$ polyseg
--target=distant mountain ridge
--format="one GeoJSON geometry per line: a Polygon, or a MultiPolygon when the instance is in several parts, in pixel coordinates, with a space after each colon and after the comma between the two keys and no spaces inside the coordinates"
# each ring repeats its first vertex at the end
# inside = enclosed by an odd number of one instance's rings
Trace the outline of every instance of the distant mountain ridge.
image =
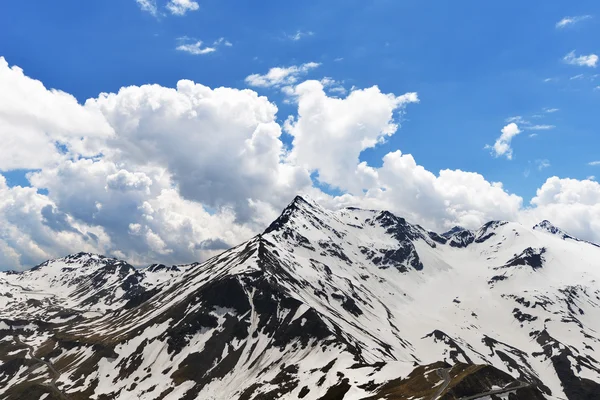
{"type": "Polygon", "coordinates": [[[580,240],[544,221],[530,229],[507,221],[491,221],[474,232],[458,227],[439,235],[386,211],[351,208],[330,212],[308,198],[297,197],[263,233],[203,263],[180,266],[153,265],[139,270],[123,261],[83,252],[43,263],[23,273],[0,273],[0,399],[378,399],[599,399],[600,386],[600,247],[580,240]]]}

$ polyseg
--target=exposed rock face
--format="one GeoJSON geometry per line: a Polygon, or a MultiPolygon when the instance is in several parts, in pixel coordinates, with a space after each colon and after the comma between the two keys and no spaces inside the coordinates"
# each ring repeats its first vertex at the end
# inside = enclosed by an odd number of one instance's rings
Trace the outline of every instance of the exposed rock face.
{"type": "Polygon", "coordinates": [[[82,253],[46,262],[24,273],[0,273],[0,398],[5,399],[203,399],[476,399],[597,399],[600,392],[600,247],[575,239],[545,221],[531,229],[510,222],[492,221],[474,232],[457,227],[441,235],[424,229],[390,213],[352,208],[332,212],[298,196],[264,233],[205,262],[182,266],[153,265],[139,270],[123,261],[82,253]]]}

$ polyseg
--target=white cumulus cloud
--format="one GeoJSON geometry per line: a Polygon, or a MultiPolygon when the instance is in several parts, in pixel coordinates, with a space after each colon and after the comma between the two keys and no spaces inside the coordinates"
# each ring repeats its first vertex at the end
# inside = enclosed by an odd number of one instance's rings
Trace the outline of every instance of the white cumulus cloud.
{"type": "Polygon", "coordinates": [[[535,219],[545,218],[551,221],[556,225],[573,234],[591,241],[600,242],[600,184],[592,180],[581,180],[565,178],[561,179],[555,176],[547,179],[530,203],[536,208],[524,212],[522,217],[525,221],[529,213],[535,215],[535,219]]]}
{"type": "Polygon", "coordinates": [[[512,122],[502,128],[501,132],[501,136],[497,139],[493,146],[485,146],[493,151],[491,152],[495,157],[506,156],[507,159],[511,160],[513,155],[513,151],[511,145],[512,139],[516,136],[522,132],[516,123],[512,122]]]}
{"type": "Polygon", "coordinates": [[[563,57],[563,61],[568,64],[573,65],[579,66],[596,67],[598,60],[598,56],[595,54],[583,55],[577,56],[574,51],[572,51],[563,57]]]}
{"type": "Polygon", "coordinates": [[[406,104],[418,102],[417,93],[409,93],[399,96],[382,93],[378,87],[352,91],[348,96],[342,99],[330,97],[326,94],[322,83],[318,81],[306,81],[295,87],[294,92],[298,99],[298,117],[287,121],[285,130],[294,137],[290,158],[293,162],[319,174],[319,179],[342,189],[356,191],[362,189],[361,180],[366,179],[373,175],[370,169],[359,172],[355,170],[361,152],[376,145],[395,133],[398,128],[394,113],[402,109],[406,104]]]}
{"type": "Polygon", "coordinates": [[[20,269],[33,266],[45,259],[57,256],[72,253],[74,249],[85,251],[107,252],[111,247],[111,240],[102,227],[84,223],[63,212],[58,210],[57,204],[47,197],[38,193],[35,188],[8,187],[5,179],[0,173],[0,269],[20,269]]]}
{"type": "Polygon", "coordinates": [[[115,133],[100,112],[78,103],[74,96],[56,89],[47,89],[40,81],[27,77],[21,68],[15,66],[10,67],[4,58],[0,57],[0,125],[0,170],[21,169],[37,169],[57,162],[65,157],[63,149],[67,149],[72,157],[85,156],[92,156],[103,150],[104,140],[115,133]]]}
{"type": "Polygon", "coordinates": [[[124,191],[129,190],[148,190],[153,181],[143,172],[135,172],[133,173],[122,169],[115,173],[107,176],[106,182],[107,184],[107,188],[114,190],[120,190],[124,191]]]}

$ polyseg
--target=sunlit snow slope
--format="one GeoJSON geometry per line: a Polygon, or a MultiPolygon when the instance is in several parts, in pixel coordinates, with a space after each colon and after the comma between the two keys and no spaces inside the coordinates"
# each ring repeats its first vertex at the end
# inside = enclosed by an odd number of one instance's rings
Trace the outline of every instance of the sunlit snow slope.
{"type": "Polygon", "coordinates": [[[170,267],[158,264],[139,270],[122,261],[82,253],[48,262],[24,273],[0,273],[0,398],[13,399],[408,399],[600,399],[600,247],[573,237],[544,221],[532,228],[509,222],[491,221],[475,232],[457,228],[443,234],[432,233],[386,211],[348,209],[332,212],[298,196],[264,233],[204,263],[170,267]]]}

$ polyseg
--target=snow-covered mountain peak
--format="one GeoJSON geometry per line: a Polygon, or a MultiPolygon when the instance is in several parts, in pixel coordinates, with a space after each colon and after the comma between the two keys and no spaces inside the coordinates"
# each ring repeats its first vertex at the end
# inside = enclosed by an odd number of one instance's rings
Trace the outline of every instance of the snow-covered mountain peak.
{"type": "Polygon", "coordinates": [[[449,238],[456,234],[467,230],[467,229],[460,226],[454,226],[449,230],[441,234],[442,237],[449,238]]]}
{"type": "Polygon", "coordinates": [[[31,270],[35,270],[49,266],[54,266],[61,265],[73,267],[100,266],[106,265],[106,263],[118,260],[109,258],[103,255],[84,252],[79,252],[58,258],[49,260],[31,269],[31,270]]]}
{"type": "Polygon", "coordinates": [[[533,230],[544,231],[555,235],[564,236],[571,236],[567,234],[563,230],[557,227],[549,221],[548,220],[544,220],[533,226],[533,230]]]}
{"type": "Polygon", "coordinates": [[[545,232],[554,235],[563,239],[564,240],[571,240],[580,242],[584,242],[592,245],[598,247],[598,244],[582,240],[569,234],[560,228],[556,226],[547,220],[544,220],[539,223],[533,226],[533,230],[538,231],[545,232]]]}
{"type": "Polygon", "coordinates": [[[507,221],[489,221],[482,226],[475,234],[475,242],[482,242],[494,236],[499,229],[510,223],[507,221]]]}
{"type": "Polygon", "coordinates": [[[544,220],[534,225],[533,229],[543,229],[550,230],[550,231],[558,229],[558,228],[553,225],[549,220],[544,220]]]}
{"type": "Polygon", "coordinates": [[[81,252],[44,262],[29,270],[11,274],[0,273],[0,281],[6,285],[10,295],[4,299],[0,298],[0,303],[4,306],[6,315],[20,315],[35,318],[49,318],[55,315],[62,315],[64,309],[70,309],[69,315],[95,316],[112,310],[135,304],[145,297],[147,292],[159,283],[158,279],[142,284],[146,275],[125,261],[94,254],[81,252]],[[27,300],[28,306],[24,306],[27,300]]]}
{"type": "Polygon", "coordinates": [[[435,248],[437,244],[433,233],[428,232],[418,225],[414,225],[388,211],[367,210],[356,208],[346,208],[335,211],[328,210],[312,201],[297,197],[283,212],[277,220],[268,227],[263,234],[264,238],[294,252],[304,248],[310,251],[319,249],[319,255],[324,258],[321,262],[326,262],[327,257],[331,257],[337,262],[341,261],[348,264],[373,263],[382,268],[392,267],[405,272],[410,268],[421,270],[423,266],[420,260],[415,244],[422,243],[428,247],[435,248]]]}
{"type": "MultiPolygon", "coordinates": [[[[441,234],[439,240],[433,239],[440,243],[447,244],[452,247],[461,248],[466,247],[474,241],[475,237],[475,233],[469,230],[459,226],[456,226],[448,231],[441,234]]],[[[430,233],[430,235],[434,235],[434,233],[430,233]]]]}
{"type": "Polygon", "coordinates": [[[176,266],[167,266],[163,264],[152,264],[147,267],[146,266],[146,271],[151,272],[174,271],[178,269],[178,267],[176,266]]]}
{"type": "MultiPolygon", "coordinates": [[[[313,221],[319,221],[319,215],[328,215],[327,211],[315,202],[310,199],[298,195],[293,200],[282,212],[279,217],[268,226],[264,232],[265,234],[283,229],[285,226],[290,224],[290,220],[294,220],[298,223],[304,224],[313,221]]],[[[295,225],[293,221],[291,225],[295,225]]]]}
{"type": "Polygon", "coordinates": [[[69,286],[73,285],[95,273],[103,270],[104,273],[116,273],[123,277],[136,269],[125,261],[96,254],[80,252],[59,258],[46,261],[31,269],[20,274],[22,280],[31,280],[29,281],[42,280],[51,283],[54,288],[61,286],[69,286]]]}

